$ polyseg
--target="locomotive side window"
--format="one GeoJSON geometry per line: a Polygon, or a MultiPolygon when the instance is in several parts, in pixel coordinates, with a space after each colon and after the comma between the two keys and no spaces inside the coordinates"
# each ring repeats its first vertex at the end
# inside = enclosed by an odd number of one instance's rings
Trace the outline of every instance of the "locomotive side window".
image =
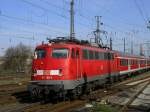
{"type": "Polygon", "coordinates": [[[34,58],[36,59],[40,59],[45,58],[46,55],[46,51],[42,49],[38,49],[36,50],[35,51],[34,58]]]}
{"type": "Polygon", "coordinates": [[[99,58],[99,54],[96,50],[95,55],[95,59],[98,60],[99,58]]]}
{"type": "Polygon", "coordinates": [[[84,59],[88,59],[88,53],[89,55],[88,50],[82,50],[83,54],[82,58],[84,59]]]}
{"type": "Polygon", "coordinates": [[[94,59],[94,55],[93,51],[89,51],[89,58],[90,60],[94,59]]]}
{"type": "Polygon", "coordinates": [[[114,60],[114,54],[112,52],[110,55],[110,59],[113,60],[114,60]]]}
{"type": "Polygon", "coordinates": [[[109,59],[109,53],[104,53],[104,59],[107,60],[109,59]]]}
{"type": "Polygon", "coordinates": [[[76,50],[72,49],[71,57],[74,58],[75,58],[75,51],[76,50]]]}
{"type": "Polygon", "coordinates": [[[79,58],[79,50],[77,50],[76,53],[76,58],[79,58]]]}
{"type": "Polygon", "coordinates": [[[104,60],[104,53],[100,52],[99,53],[99,60],[104,60]]]}
{"type": "Polygon", "coordinates": [[[69,53],[69,50],[67,49],[53,49],[52,53],[52,57],[55,58],[67,58],[69,53]]]}

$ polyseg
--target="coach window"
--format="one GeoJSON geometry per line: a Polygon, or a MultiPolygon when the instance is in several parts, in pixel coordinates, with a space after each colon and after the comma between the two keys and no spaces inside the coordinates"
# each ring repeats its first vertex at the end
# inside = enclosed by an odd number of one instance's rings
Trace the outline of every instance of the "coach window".
{"type": "Polygon", "coordinates": [[[133,60],[133,65],[135,65],[135,60],[133,60]]]}
{"type": "Polygon", "coordinates": [[[128,62],[128,59],[126,59],[126,67],[129,63],[128,62]]]}
{"type": "Polygon", "coordinates": [[[124,59],[120,59],[120,65],[123,66],[124,66],[124,59]]]}
{"type": "Polygon", "coordinates": [[[75,52],[74,47],[72,50],[71,57],[74,58],[75,58],[75,52]]]}
{"type": "Polygon", "coordinates": [[[143,60],[142,61],[141,59],[140,64],[143,64],[143,60]]]}
{"type": "Polygon", "coordinates": [[[127,66],[128,64],[128,60],[126,59],[120,59],[120,65],[123,66],[127,66]]]}
{"type": "Polygon", "coordinates": [[[138,64],[138,60],[136,60],[136,66],[138,64]]]}

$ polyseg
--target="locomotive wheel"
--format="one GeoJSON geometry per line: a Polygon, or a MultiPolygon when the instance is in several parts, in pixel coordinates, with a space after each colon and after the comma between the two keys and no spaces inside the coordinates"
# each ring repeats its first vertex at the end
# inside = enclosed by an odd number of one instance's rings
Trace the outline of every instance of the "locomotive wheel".
{"type": "Polygon", "coordinates": [[[31,101],[33,102],[37,101],[37,100],[39,97],[40,96],[39,93],[38,89],[34,88],[30,94],[31,101]]]}
{"type": "Polygon", "coordinates": [[[87,84],[86,93],[88,96],[93,90],[92,84],[87,84]]]}
{"type": "Polygon", "coordinates": [[[68,93],[69,100],[73,101],[73,100],[77,99],[77,95],[75,91],[76,90],[70,90],[68,93]]]}
{"type": "Polygon", "coordinates": [[[69,91],[69,96],[70,100],[80,99],[80,98],[82,94],[82,86],[79,86],[77,87],[73,90],[69,91]]]}
{"type": "Polygon", "coordinates": [[[118,82],[118,76],[114,76],[113,82],[118,82]]]}

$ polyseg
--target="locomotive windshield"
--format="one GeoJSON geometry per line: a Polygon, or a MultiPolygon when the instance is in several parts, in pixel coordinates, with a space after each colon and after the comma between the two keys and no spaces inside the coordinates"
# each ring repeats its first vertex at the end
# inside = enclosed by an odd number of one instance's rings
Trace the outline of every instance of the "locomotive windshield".
{"type": "Polygon", "coordinates": [[[67,58],[68,56],[69,50],[68,49],[64,49],[60,48],[62,49],[53,49],[52,53],[52,57],[55,58],[67,58]]]}
{"type": "Polygon", "coordinates": [[[46,51],[42,49],[38,49],[36,50],[35,51],[34,58],[36,59],[40,59],[45,58],[46,55],[46,51]]]}

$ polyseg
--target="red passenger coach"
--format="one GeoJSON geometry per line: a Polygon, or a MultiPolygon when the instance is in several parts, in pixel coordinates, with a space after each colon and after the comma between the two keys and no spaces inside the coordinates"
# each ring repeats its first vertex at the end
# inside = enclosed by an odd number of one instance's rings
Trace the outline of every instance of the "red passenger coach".
{"type": "Polygon", "coordinates": [[[119,75],[123,75],[127,76],[133,73],[144,71],[149,69],[150,67],[148,65],[149,61],[148,60],[150,59],[143,57],[139,56],[127,55],[120,53],[119,53],[117,58],[118,60],[118,65],[119,75]]]}
{"type": "Polygon", "coordinates": [[[122,55],[121,53],[107,49],[92,46],[88,43],[84,42],[65,40],[63,39],[58,41],[57,38],[56,40],[52,40],[47,44],[43,44],[36,47],[32,67],[33,72],[31,84],[29,86],[29,90],[33,96],[49,95],[50,97],[53,93],[53,95],[61,97],[65,95],[71,96],[75,95],[81,95],[82,93],[89,92],[99,85],[111,82],[116,79],[122,75],[126,75],[131,73],[150,68],[150,60],[149,60],[145,58],[132,56],[122,55]]]}

